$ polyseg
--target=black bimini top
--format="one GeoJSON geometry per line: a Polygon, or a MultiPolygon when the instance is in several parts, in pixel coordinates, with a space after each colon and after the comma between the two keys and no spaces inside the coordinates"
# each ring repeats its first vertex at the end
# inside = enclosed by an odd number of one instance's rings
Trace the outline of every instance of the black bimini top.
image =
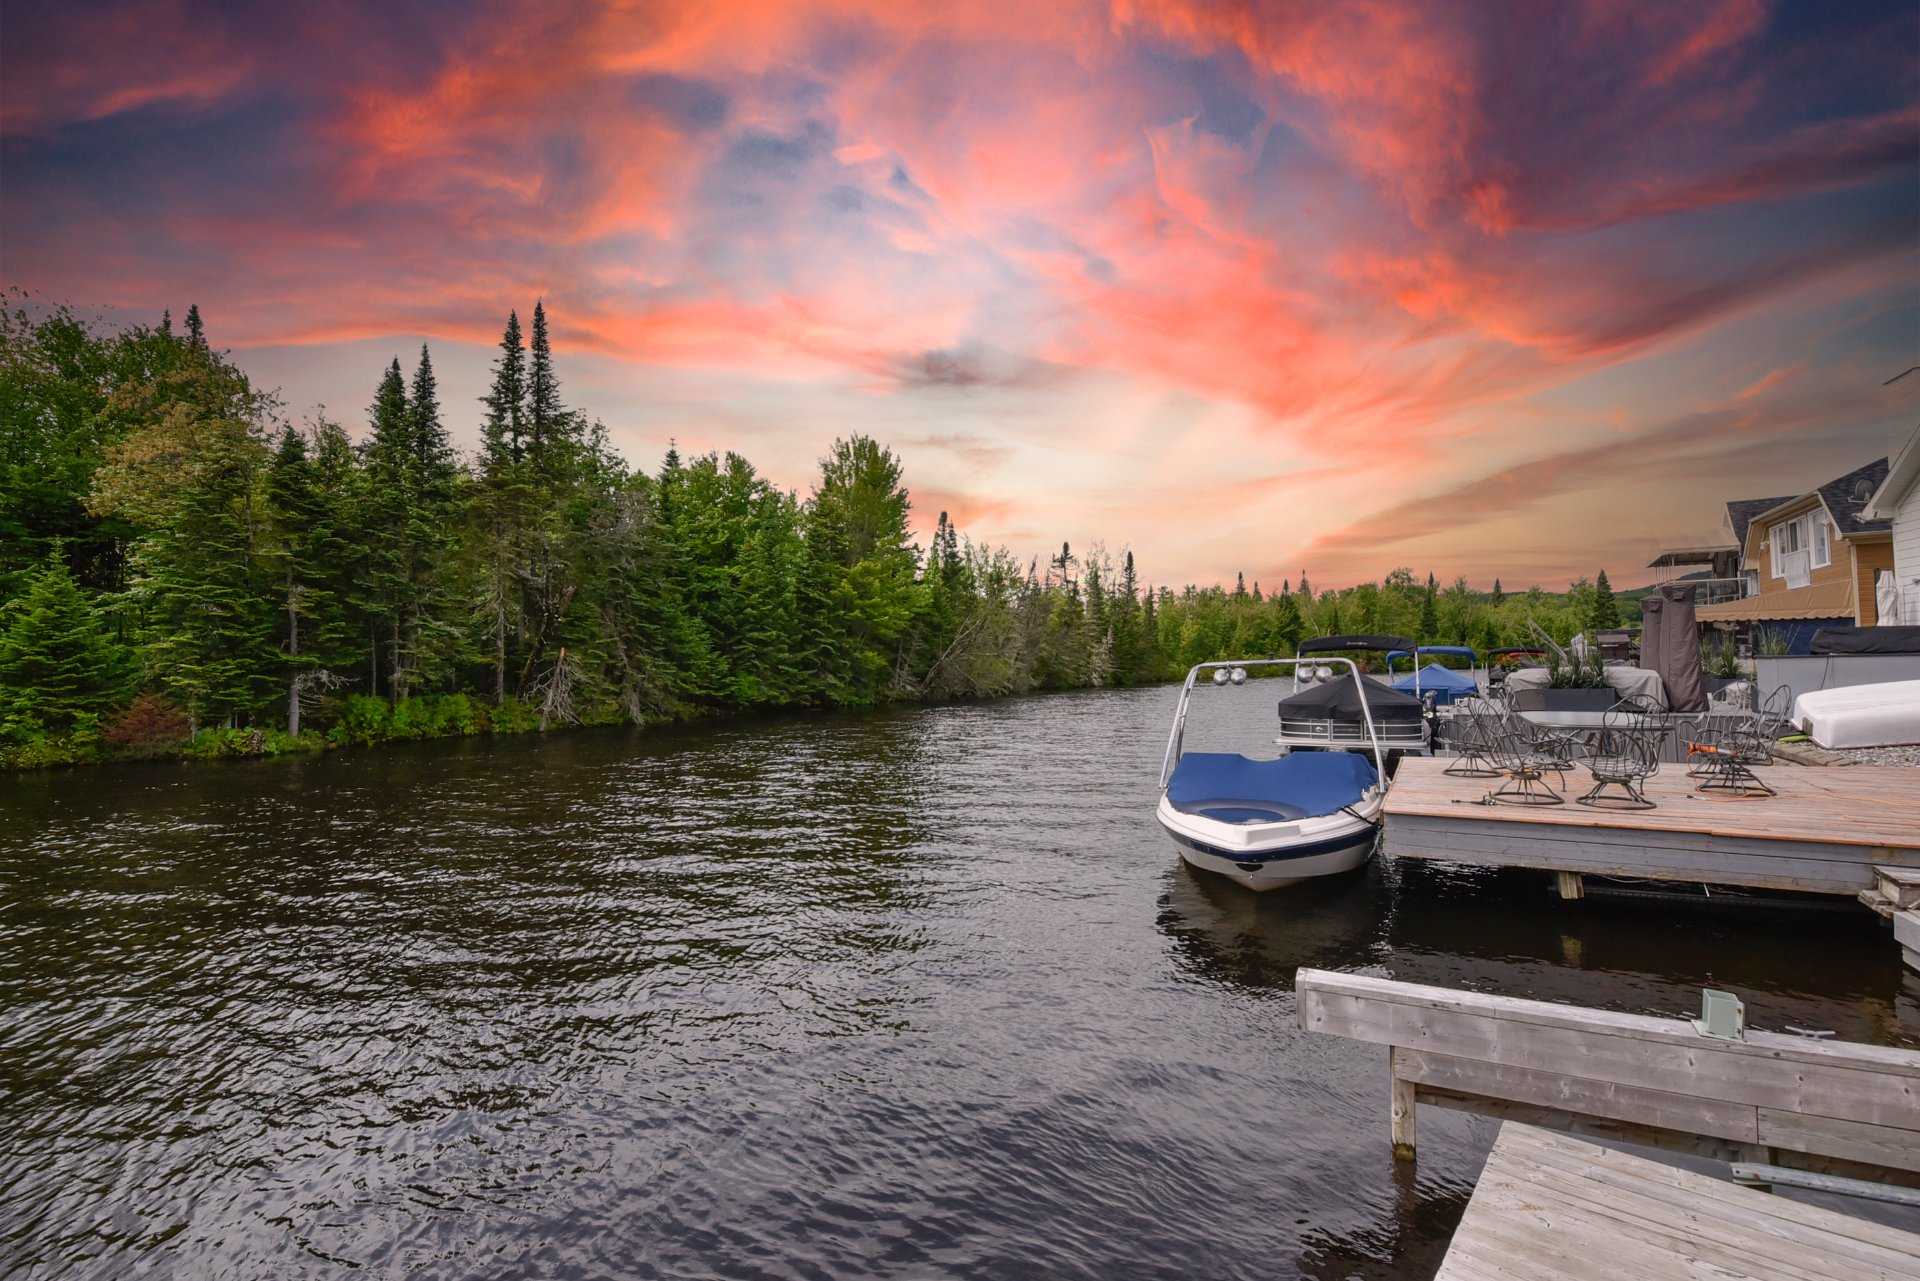
{"type": "MultiPolygon", "coordinates": [[[[1283,719],[1323,720],[1363,723],[1360,694],[1355,685],[1355,678],[1350,674],[1338,679],[1321,683],[1295,693],[1279,701],[1278,712],[1283,719]]],[[[1367,705],[1375,722],[1410,722],[1422,719],[1425,704],[1420,698],[1370,682],[1365,690],[1367,705]]]]}
{"type": "Polygon", "coordinates": [[[1412,651],[1415,642],[1403,637],[1386,635],[1341,634],[1306,640],[1299,644],[1296,651],[1298,655],[1345,650],[1397,650],[1412,651]]]}

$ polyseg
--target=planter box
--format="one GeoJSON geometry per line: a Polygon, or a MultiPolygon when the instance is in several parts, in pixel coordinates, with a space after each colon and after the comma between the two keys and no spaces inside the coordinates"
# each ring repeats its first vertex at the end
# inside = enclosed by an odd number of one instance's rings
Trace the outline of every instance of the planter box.
{"type": "Polygon", "coordinates": [[[1515,691],[1512,695],[1512,705],[1517,712],[1604,712],[1613,707],[1622,697],[1618,692],[1610,688],[1599,689],[1579,688],[1544,688],[1515,691]]]}

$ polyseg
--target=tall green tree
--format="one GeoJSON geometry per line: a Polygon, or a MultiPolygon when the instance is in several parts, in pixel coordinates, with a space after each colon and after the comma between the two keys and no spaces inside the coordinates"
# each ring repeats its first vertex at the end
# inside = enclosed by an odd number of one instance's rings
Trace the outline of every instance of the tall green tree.
{"type": "Polygon", "coordinates": [[[55,551],[28,577],[24,591],[0,609],[0,737],[26,739],[41,731],[65,732],[83,717],[103,715],[126,695],[132,674],[129,656],[115,638],[94,602],[81,590],[66,567],[64,557],[55,551]]]}
{"type": "Polygon", "coordinates": [[[1591,611],[1586,621],[1589,628],[1595,630],[1620,627],[1621,617],[1617,601],[1604,568],[1599,571],[1593,587],[1591,611]]]}
{"type": "Polygon", "coordinates": [[[343,572],[355,559],[349,509],[337,476],[344,435],[336,442],[325,437],[331,425],[317,426],[323,458],[316,463],[305,435],[290,425],[283,432],[267,474],[268,508],[275,532],[271,559],[279,589],[278,631],[286,696],[286,725],[290,734],[301,733],[304,692],[339,680],[337,669],[351,664],[355,638],[350,634],[343,572]]]}

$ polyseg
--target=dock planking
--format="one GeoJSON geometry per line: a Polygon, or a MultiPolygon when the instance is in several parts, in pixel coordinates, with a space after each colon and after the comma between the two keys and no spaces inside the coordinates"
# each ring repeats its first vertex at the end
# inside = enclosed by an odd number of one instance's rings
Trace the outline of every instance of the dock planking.
{"type": "MultiPolygon", "coordinates": [[[[1445,758],[1403,759],[1387,799],[1384,848],[1394,856],[1564,872],[1854,895],[1875,886],[1875,867],[1920,869],[1920,777],[1912,769],[1889,767],[1816,768],[1778,765],[1762,772],[1778,796],[1740,799],[1700,793],[1678,765],[1664,768],[1645,782],[1655,809],[1636,811],[1597,809],[1572,803],[1540,808],[1482,804],[1491,782],[1445,775],[1445,758]]],[[[1578,768],[1565,778],[1571,793],[1587,785],[1578,768]]]]}
{"type": "Polygon", "coordinates": [[[1510,1122],[1502,1127],[1435,1281],[1614,1281],[1626,1275],[1649,1281],[1792,1277],[1812,1281],[1834,1278],[1920,1281],[1920,1236],[1539,1129],[1510,1122]]]}

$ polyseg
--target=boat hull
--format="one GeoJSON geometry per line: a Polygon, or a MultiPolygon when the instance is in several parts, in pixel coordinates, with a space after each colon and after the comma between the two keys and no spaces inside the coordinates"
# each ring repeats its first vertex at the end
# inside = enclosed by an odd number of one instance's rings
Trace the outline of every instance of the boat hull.
{"type": "Polygon", "coordinates": [[[1375,800],[1360,819],[1347,814],[1296,825],[1297,831],[1265,833],[1176,811],[1163,800],[1157,817],[1184,861],[1196,869],[1219,875],[1257,893],[1361,868],[1371,859],[1377,844],[1378,828],[1374,821],[1379,801],[1375,800]]]}

